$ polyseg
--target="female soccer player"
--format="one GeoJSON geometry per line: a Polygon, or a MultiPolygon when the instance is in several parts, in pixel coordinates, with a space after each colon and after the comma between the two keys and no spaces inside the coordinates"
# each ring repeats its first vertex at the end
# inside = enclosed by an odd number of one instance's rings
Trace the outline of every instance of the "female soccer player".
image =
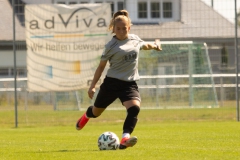
{"type": "Polygon", "coordinates": [[[81,130],[83,128],[90,118],[95,118],[101,115],[102,112],[113,102],[118,98],[121,100],[122,104],[127,109],[127,115],[125,121],[123,125],[123,132],[122,139],[120,143],[119,149],[123,149],[134,146],[137,142],[137,137],[130,137],[130,135],[133,131],[136,125],[137,121],[137,117],[140,110],[140,104],[141,100],[137,85],[135,81],[139,80],[138,68],[138,64],[139,54],[140,49],[147,50],[153,49],[161,51],[162,49],[160,44],[152,43],[144,43],[138,36],[133,34],[129,34],[131,23],[128,12],[125,10],[120,10],[114,14],[109,26],[109,30],[114,34],[115,34],[109,42],[105,46],[99,65],[96,70],[90,87],[88,91],[88,94],[91,99],[93,98],[95,91],[95,86],[99,79],[108,61],[109,61],[110,65],[103,83],[101,84],[100,89],[95,101],[94,106],[90,106],[81,118],[77,121],[76,128],[77,130],[81,130]]]}

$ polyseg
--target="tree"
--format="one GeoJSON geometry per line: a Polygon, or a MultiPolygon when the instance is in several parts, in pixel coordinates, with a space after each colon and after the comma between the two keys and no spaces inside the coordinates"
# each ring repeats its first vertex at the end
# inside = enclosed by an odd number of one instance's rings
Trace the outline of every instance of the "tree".
{"type": "Polygon", "coordinates": [[[227,67],[228,63],[228,52],[224,43],[223,46],[221,50],[221,62],[222,66],[223,66],[227,67]]]}

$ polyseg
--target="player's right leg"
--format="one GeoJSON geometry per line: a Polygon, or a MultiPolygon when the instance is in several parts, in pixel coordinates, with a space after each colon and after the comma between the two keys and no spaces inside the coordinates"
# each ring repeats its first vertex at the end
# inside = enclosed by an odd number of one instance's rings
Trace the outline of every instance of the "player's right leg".
{"type": "Polygon", "coordinates": [[[76,124],[76,128],[77,130],[81,130],[86,124],[89,120],[91,118],[96,118],[101,115],[101,113],[106,109],[104,108],[98,108],[93,106],[89,106],[91,107],[88,107],[87,111],[83,114],[77,122],[76,124]]]}
{"type": "Polygon", "coordinates": [[[89,120],[89,119],[86,114],[85,112],[79,119],[76,124],[76,128],[77,130],[81,130],[86,124],[89,120]]]}
{"type": "Polygon", "coordinates": [[[77,122],[76,127],[77,130],[81,130],[86,124],[89,120],[91,118],[95,118],[101,115],[104,110],[114,101],[115,101],[118,96],[117,92],[115,92],[111,91],[112,83],[113,82],[107,82],[110,80],[104,80],[104,82],[100,87],[100,88],[99,92],[94,103],[94,106],[90,106],[87,110],[77,122]]]}

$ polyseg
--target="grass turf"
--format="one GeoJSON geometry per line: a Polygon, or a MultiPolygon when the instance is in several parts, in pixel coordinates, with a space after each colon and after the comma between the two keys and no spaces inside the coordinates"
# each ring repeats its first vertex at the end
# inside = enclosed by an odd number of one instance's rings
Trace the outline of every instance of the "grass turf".
{"type": "Polygon", "coordinates": [[[139,140],[137,145],[131,148],[125,150],[107,151],[99,151],[97,145],[97,139],[100,134],[105,131],[112,131],[121,136],[120,129],[122,125],[121,123],[102,123],[100,126],[90,122],[83,131],[76,131],[73,126],[62,126],[42,127],[10,129],[5,128],[1,130],[0,145],[1,143],[1,153],[0,158],[1,160],[16,159],[21,159],[28,160],[32,159],[37,160],[49,159],[53,160],[68,159],[88,159],[92,160],[99,159],[99,160],[114,159],[120,160],[124,159],[128,160],[139,159],[145,160],[150,159],[154,160],[159,159],[182,159],[186,160],[199,159],[217,159],[215,160],[224,159],[239,159],[240,155],[239,149],[240,147],[240,141],[239,137],[240,129],[238,122],[203,122],[143,122],[139,123],[133,134],[138,136],[139,140]]]}
{"type": "Polygon", "coordinates": [[[1,111],[0,115],[3,126],[0,130],[0,146],[1,150],[0,159],[3,160],[15,159],[34,160],[67,160],[74,159],[104,160],[108,159],[123,160],[144,160],[148,159],[155,160],[177,160],[188,160],[199,159],[220,160],[239,159],[240,155],[240,141],[239,136],[240,130],[239,123],[235,119],[235,108],[218,108],[216,109],[203,109],[159,110],[142,110],[139,116],[139,121],[137,126],[132,135],[136,135],[139,140],[136,146],[125,150],[107,151],[99,151],[97,145],[98,136],[103,132],[108,131],[114,131],[120,138],[123,119],[126,111],[107,111],[100,117],[96,119],[92,119],[84,129],[80,131],[75,131],[75,120],[83,113],[68,111],[59,112],[53,111],[19,111],[19,128],[8,127],[13,125],[13,111],[1,111]]]}

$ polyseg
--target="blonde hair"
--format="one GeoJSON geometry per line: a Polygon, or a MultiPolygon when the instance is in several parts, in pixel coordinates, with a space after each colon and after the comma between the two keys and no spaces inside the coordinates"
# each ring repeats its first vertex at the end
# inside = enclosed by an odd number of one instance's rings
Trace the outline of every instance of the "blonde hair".
{"type": "Polygon", "coordinates": [[[119,21],[125,21],[123,20],[127,21],[129,26],[130,26],[132,25],[131,20],[129,17],[128,11],[126,10],[121,10],[117,11],[116,13],[114,13],[113,17],[110,22],[108,29],[110,32],[111,30],[113,34],[114,33],[113,29],[114,30],[115,23],[119,21]]]}

